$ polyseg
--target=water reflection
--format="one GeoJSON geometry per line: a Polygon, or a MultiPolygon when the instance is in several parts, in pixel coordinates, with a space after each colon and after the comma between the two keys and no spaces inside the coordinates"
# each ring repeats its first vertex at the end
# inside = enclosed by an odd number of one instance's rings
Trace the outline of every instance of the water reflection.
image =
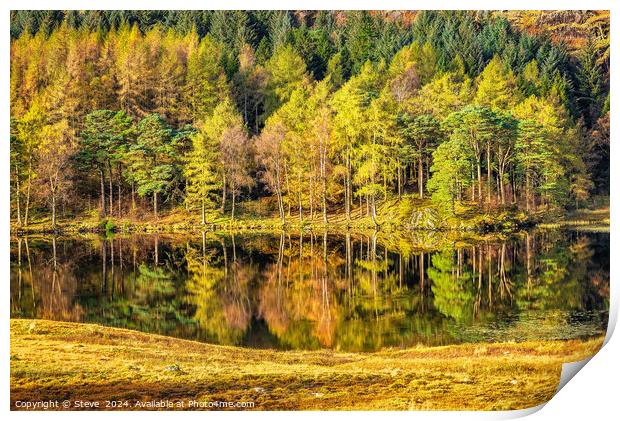
{"type": "Polygon", "coordinates": [[[525,233],[506,240],[446,246],[429,253],[415,248],[415,241],[388,245],[378,239],[376,234],[335,236],[322,233],[229,236],[206,233],[194,237],[149,235],[107,238],[16,238],[11,241],[11,316],[98,323],[223,344],[290,349],[312,349],[325,347],[350,351],[373,350],[385,347],[479,341],[576,338],[601,334],[606,327],[609,291],[609,234],[546,231],[525,233]]]}

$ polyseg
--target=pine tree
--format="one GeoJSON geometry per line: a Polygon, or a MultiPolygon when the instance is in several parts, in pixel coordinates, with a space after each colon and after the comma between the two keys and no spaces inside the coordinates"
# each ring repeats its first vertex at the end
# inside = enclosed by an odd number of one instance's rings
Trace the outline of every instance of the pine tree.
{"type": "Polygon", "coordinates": [[[152,195],[154,217],[158,217],[159,197],[169,191],[173,185],[174,180],[180,176],[178,151],[173,142],[173,131],[159,114],[151,114],[144,118],[137,124],[136,131],[137,136],[136,142],[130,149],[128,154],[131,170],[137,182],[137,191],[140,196],[152,195]]]}

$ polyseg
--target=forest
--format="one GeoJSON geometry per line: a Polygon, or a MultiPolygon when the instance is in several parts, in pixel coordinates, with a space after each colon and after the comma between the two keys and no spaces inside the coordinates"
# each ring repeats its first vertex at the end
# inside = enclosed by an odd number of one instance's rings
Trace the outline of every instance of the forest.
{"type": "Polygon", "coordinates": [[[488,212],[498,210],[531,213],[583,208],[595,197],[609,196],[609,13],[584,11],[580,23],[589,30],[581,39],[564,42],[552,33],[529,30],[514,19],[496,12],[244,11],[12,11],[11,16],[11,134],[11,220],[20,227],[44,218],[55,229],[60,220],[95,214],[99,218],[158,218],[165,213],[188,212],[204,225],[216,216],[239,217],[239,207],[255,202],[282,221],[316,221],[327,224],[335,213],[349,220],[355,208],[378,224],[377,207],[389,201],[407,201],[424,204],[441,215],[456,215],[464,209],[488,212]]]}

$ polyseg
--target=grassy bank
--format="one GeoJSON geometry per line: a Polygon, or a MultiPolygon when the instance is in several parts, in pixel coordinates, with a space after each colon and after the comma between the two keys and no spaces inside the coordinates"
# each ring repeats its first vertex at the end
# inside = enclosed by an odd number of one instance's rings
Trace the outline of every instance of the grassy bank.
{"type": "MultiPolygon", "coordinates": [[[[263,201],[251,201],[240,204],[235,218],[217,211],[211,211],[207,216],[205,225],[201,224],[200,215],[196,212],[190,212],[182,208],[174,209],[155,218],[147,212],[139,212],[121,217],[101,217],[97,211],[60,218],[55,231],[61,233],[96,232],[197,232],[204,230],[219,231],[254,231],[297,230],[368,231],[396,232],[412,230],[478,232],[510,232],[530,226],[538,219],[538,215],[529,215],[513,209],[498,209],[483,211],[474,206],[460,206],[454,216],[448,217],[441,214],[428,199],[420,199],[410,196],[404,196],[401,200],[393,199],[385,201],[378,205],[376,224],[369,215],[365,206],[353,208],[349,219],[345,216],[344,209],[335,209],[329,213],[327,224],[319,210],[311,214],[306,212],[300,217],[293,208],[283,222],[273,210],[271,206],[263,201]]],[[[12,221],[11,230],[15,233],[27,234],[51,232],[51,220],[43,214],[40,218],[33,218],[27,227],[20,227],[12,221]]]]}
{"type": "Polygon", "coordinates": [[[584,209],[575,211],[551,221],[546,221],[538,225],[542,228],[570,228],[579,230],[588,231],[609,232],[610,228],[610,208],[608,203],[606,206],[602,206],[594,209],[584,209]]]}
{"type": "Polygon", "coordinates": [[[551,398],[557,386],[563,362],[580,360],[592,355],[601,346],[602,338],[587,341],[539,342],[459,345],[429,348],[425,347],[357,354],[332,351],[277,351],[218,346],[93,325],[27,320],[11,320],[11,407],[15,409],[15,401],[80,399],[101,402],[104,406],[106,400],[146,401],[164,399],[178,402],[191,400],[206,401],[253,401],[256,409],[268,410],[285,409],[403,409],[420,410],[459,409],[482,410],[517,409],[538,405],[551,398]]]}

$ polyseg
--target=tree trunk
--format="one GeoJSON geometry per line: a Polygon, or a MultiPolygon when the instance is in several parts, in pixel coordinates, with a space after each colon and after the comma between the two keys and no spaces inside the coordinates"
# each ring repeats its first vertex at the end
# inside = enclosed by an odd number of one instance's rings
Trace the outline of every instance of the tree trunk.
{"type": "Polygon", "coordinates": [[[347,144],[347,156],[346,161],[347,159],[346,166],[347,169],[346,174],[346,184],[345,205],[345,209],[347,221],[350,220],[350,207],[352,190],[351,187],[351,167],[350,146],[351,145],[347,144]]]}
{"type": "Polygon", "coordinates": [[[105,190],[104,176],[104,172],[103,168],[100,167],[100,178],[101,198],[101,211],[103,216],[107,215],[106,214],[105,190]]]}
{"type": "Polygon", "coordinates": [[[226,195],[227,180],[225,174],[223,177],[222,197],[221,212],[223,213],[225,209],[226,195]]]}
{"type": "Polygon", "coordinates": [[[301,173],[299,173],[298,178],[298,190],[299,188],[298,194],[298,198],[299,216],[299,220],[301,223],[303,219],[302,210],[302,200],[301,185],[302,187],[301,178],[301,173]]]}
{"type": "Polygon", "coordinates": [[[420,156],[418,160],[418,180],[419,198],[422,199],[423,197],[423,170],[422,157],[420,156]]]}
{"type": "Polygon", "coordinates": [[[283,200],[281,189],[278,186],[277,190],[277,194],[279,211],[280,218],[282,223],[286,222],[285,221],[285,214],[283,200]]]}
{"type": "Polygon", "coordinates": [[[110,216],[113,216],[113,187],[112,172],[112,168],[111,163],[112,162],[108,161],[109,182],[109,206],[110,216]]]}
{"type": "Polygon", "coordinates": [[[30,196],[32,180],[32,158],[30,158],[29,161],[28,179],[28,183],[26,193],[25,213],[24,218],[24,226],[28,225],[29,210],[30,204],[30,196]]]}
{"type": "Polygon", "coordinates": [[[323,188],[322,197],[322,204],[323,220],[326,225],[328,222],[327,210],[326,201],[326,193],[327,195],[326,189],[327,191],[326,184],[326,178],[324,174],[322,182],[323,184],[322,190],[323,188]]]}
{"type": "Polygon", "coordinates": [[[131,183],[131,192],[132,210],[132,215],[134,214],[136,209],[135,194],[135,183],[133,180],[131,183]]]}
{"type": "Polygon", "coordinates": [[[504,206],[506,202],[505,198],[504,185],[503,177],[504,179],[504,170],[503,165],[500,165],[499,172],[499,187],[501,203],[504,206]]]}
{"type": "Polygon", "coordinates": [[[478,201],[481,202],[482,200],[482,189],[481,172],[481,168],[480,161],[478,158],[477,167],[478,189],[478,201]]]}
{"type": "Polygon", "coordinates": [[[400,167],[400,162],[398,162],[397,175],[397,189],[398,199],[400,200],[402,195],[401,180],[401,173],[402,171],[400,167]]]}
{"type": "Polygon", "coordinates": [[[52,203],[52,229],[56,230],[56,195],[55,188],[54,188],[52,180],[50,180],[50,187],[52,203]]]}
{"type": "Polygon", "coordinates": [[[236,195],[234,183],[232,183],[231,188],[231,201],[232,205],[231,210],[231,219],[234,220],[235,216],[235,197],[236,195]]]}
{"type": "Polygon", "coordinates": [[[321,140],[320,163],[320,171],[321,183],[322,193],[321,191],[322,199],[322,206],[323,220],[326,225],[328,222],[326,204],[327,187],[326,172],[326,153],[327,147],[322,137],[321,136],[321,140]]]}
{"type": "Polygon", "coordinates": [[[158,208],[157,197],[157,193],[156,190],[153,194],[153,203],[154,213],[155,219],[158,219],[158,208]]]}
{"type": "Polygon", "coordinates": [[[288,168],[285,162],[284,169],[284,176],[286,185],[287,193],[287,200],[288,214],[289,218],[291,217],[292,207],[290,194],[291,194],[289,178],[288,173],[288,168]]]}
{"type": "Polygon", "coordinates": [[[206,225],[205,208],[205,201],[206,200],[202,199],[201,204],[201,213],[202,219],[201,223],[202,225],[206,225]]]}
{"type": "MultiPolygon", "coordinates": [[[[21,193],[20,188],[19,173],[18,168],[16,163],[15,167],[16,183],[16,199],[17,217],[17,221],[19,226],[23,225],[22,224],[21,215],[21,204],[20,195],[21,193]]],[[[20,243],[21,245],[21,240],[20,243]]]]}
{"type": "Polygon", "coordinates": [[[529,171],[527,168],[525,173],[526,177],[526,192],[525,196],[526,202],[526,211],[530,212],[530,176],[529,171]]]}
{"type": "Polygon", "coordinates": [[[314,203],[313,199],[314,193],[314,185],[313,181],[314,177],[312,176],[311,175],[309,182],[310,183],[309,200],[310,220],[312,221],[314,218],[314,203]]]}
{"type": "Polygon", "coordinates": [[[121,165],[119,162],[118,166],[117,181],[117,188],[118,193],[117,195],[118,211],[118,215],[119,219],[122,215],[121,204],[122,199],[121,194],[121,165]]]}
{"type": "Polygon", "coordinates": [[[371,211],[372,221],[375,227],[377,227],[378,224],[376,218],[376,206],[375,197],[374,193],[371,197],[371,211]]]}
{"type": "Polygon", "coordinates": [[[487,142],[487,203],[491,203],[491,163],[490,146],[490,142],[487,142]]]}
{"type": "Polygon", "coordinates": [[[277,193],[279,212],[281,221],[284,225],[285,221],[285,217],[283,200],[282,193],[281,178],[279,166],[276,169],[276,195],[277,193]]]}

